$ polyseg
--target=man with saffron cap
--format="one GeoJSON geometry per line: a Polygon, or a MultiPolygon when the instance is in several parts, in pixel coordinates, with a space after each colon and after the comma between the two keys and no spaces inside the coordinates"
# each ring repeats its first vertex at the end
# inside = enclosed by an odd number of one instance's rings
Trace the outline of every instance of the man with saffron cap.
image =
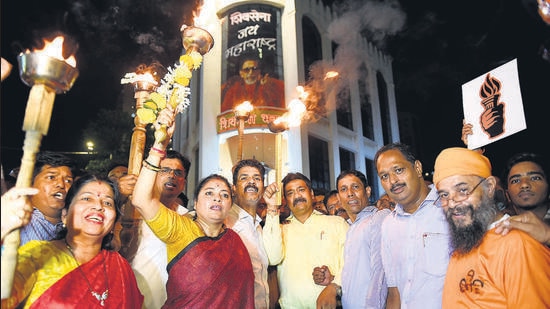
{"type": "Polygon", "coordinates": [[[495,233],[493,229],[496,222],[507,218],[498,209],[494,199],[496,180],[492,174],[490,161],[478,152],[459,147],[444,149],[436,158],[433,180],[437,188],[440,202],[450,226],[453,251],[448,268],[443,291],[443,308],[550,308],[550,294],[548,290],[550,283],[550,250],[522,231],[514,230],[504,237],[495,233]]]}

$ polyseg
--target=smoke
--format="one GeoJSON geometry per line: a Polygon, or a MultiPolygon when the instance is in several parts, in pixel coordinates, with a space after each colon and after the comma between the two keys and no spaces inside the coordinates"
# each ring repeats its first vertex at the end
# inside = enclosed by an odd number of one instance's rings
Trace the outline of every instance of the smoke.
{"type": "Polygon", "coordinates": [[[181,39],[179,31],[181,25],[189,21],[192,16],[196,1],[157,0],[139,1],[122,0],[101,2],[85,0],[70,1],[69,11],[70,17],[74,19],[74,24],[82,38],[82,42],[93,42],[86,46],[82,46],[81,49],[93,49],[93,53],[90,53],[91,62],[99,60],[121,66],[126,65],[131,72],[139,63],[151,63],[157,61],[166,66],[170,66],[176,61],[182,50],[181,39]],[[120,63],[120,59],[124,59],[124,63],[120,63]]]}
{"type": "Polygon", "coordinates": [[[328,38],[338,45],[335,51],[333,62],[319,61],[312,64],[309,69],[309,79],[305,88],[310,95],[305,102],[309,112],[308,121],[316,120],[314,114],[326,115],[339,107],[341,102],[349,98],[349,82],[360,79],[365,80],[367,72],[362,65],[366,62],[365,52],[362,48],[361,43],[364,38],[380,50],[384,51],[385,41],[388,37],[396,34],[403,29],[406,19],[406,15],[396,0],[383,1],[369,0],[367,1],[348,1],[333,7],[338,17],[328,25],[328,38]],[[338,77],[327,78],[326,73],[334,70],[339,73],[338,77]]]}

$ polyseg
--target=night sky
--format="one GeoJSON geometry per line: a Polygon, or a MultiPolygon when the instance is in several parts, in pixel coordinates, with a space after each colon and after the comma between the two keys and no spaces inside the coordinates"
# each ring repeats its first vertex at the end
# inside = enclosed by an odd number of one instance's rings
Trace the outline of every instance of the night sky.
{"type": "MultiPolygon", "coordinates": [[[[517,57],[527,129],[513,136],[485,147],[498,175],[506,158],[517,152],[530,151],[540,152],[550,157],[548,146],[549,120],[546,111],[550,102],[550,60],[544,60],[541,52],[543,45],[550,49],[550,27],[541,20],[536,11],[536,0],[471,0],[451,2],[439,1],[405,1],[398,2],[360,1],[355,4],[349,1],[323,1],[335,5],[342,17],[331,29],[350,31],[344,18],[361,22],[361,26],[357,28],[381,50],[393,58],[393,69],[398,111],[415,114],[423,125],[417,135],[422,147],[418,152],[426,170],[430,170],[439,151],[448,146],[463,146],[460,137],[463,116],[461,85],[517,57]],[[388,15],[362,13],[359,17],[347,12],[363,12],[359,9],[367,4],[383,6],[388,15]]],[[[24,137],[21,127],[30,88],[20,81],[17,70],[17,54],[24,48],[33,47],[33,41],[57,29],[70,35],[78,43],[77,58],[80,75],[72,89],[67,93],[56,96],[49,133],[42,140],[41,150],[74,151],[86,151],[81,132],[89,119],[94,118],[98,110],[120,104],[124,86],[120,84],[120,78],[139,64],[156,60],[169,67],[178,57],[181,51],[179,28],[184,23],[191,24],[192,10],[198,1],[171,0],[137,1],[31,1],[1,1],[1,55],[15,66],[13,72],[1,85],[1,150],[3,169],[9,169],[21,163],[19,157],[24,137]]]]}

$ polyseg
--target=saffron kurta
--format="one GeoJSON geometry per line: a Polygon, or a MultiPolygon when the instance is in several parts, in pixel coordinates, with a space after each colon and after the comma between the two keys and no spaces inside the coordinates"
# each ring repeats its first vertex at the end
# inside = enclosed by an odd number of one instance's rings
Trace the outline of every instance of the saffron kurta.
{"type": "Polygon", "coordinates": [[[541,244],[526,234],[517,230],[513,230],[506,236],[497,235],[493,230],[489,230],[484,237],[480,246],[465,255],[453,254],[450,260],[445,281],[443,293],[443,308],[490,308],[494,309],[503,308],[550,308],[550,249],[541,244]]]}

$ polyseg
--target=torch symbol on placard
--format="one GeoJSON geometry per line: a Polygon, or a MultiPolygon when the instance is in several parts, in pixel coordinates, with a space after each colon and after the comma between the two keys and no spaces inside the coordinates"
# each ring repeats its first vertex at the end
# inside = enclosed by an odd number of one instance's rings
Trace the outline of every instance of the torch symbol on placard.
{"type": "Polygon", "coordinates": [[[501,81],[487,73],[484,81],[480,88],[481,105],[484,107],[484,111],[480,116],[480,123],[483,130],[490,138],[494,138],[504,133],[505,113],[504,114],[505,103],[498,101],[501,95],[500,91],[501,87],[501,81]]]}

